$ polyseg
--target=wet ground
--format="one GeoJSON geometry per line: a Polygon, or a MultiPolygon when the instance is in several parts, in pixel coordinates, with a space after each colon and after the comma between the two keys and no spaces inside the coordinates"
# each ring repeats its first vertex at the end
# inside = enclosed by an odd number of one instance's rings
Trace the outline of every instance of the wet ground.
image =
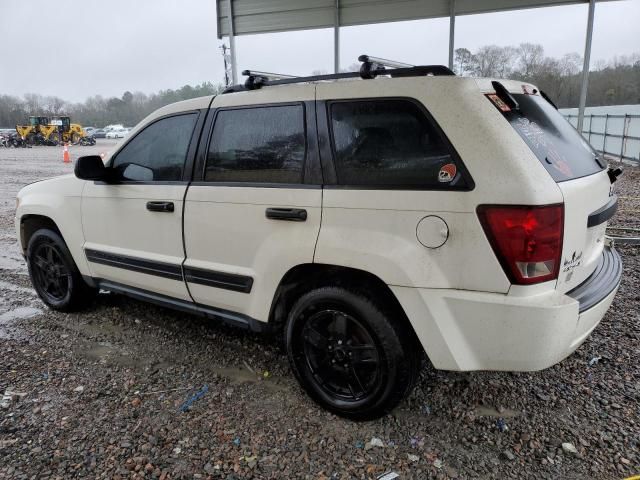
{"type": "MultiPolygon", "coordinates": [[[[638,247],[619,247],[625,263],[624,279],[615,303],[593,335],[574,355],[552,368],[536,373],[448,373],[425,369],[412,396],[393,413],[377,421],[361,423],[347,422],[318,408],[299,388],[278,345],[271,340],[111,294],[102,294],[87,312],[66,315],[48,310],[32,290],[14,232],[15,193],[26,183],[72,171],[72,165],[62,163],[62,149],[51,147],[0,150],[0,472],[0,478],[374,478],[386,472],[397,472],[401,478],[624,478],[640,472],[640,385],[639,344],[640,267],[638,247]]],[[[640,228],[640,173],[629,168],[618,187],[622,205],[614,223],[640,228]]],[[[72,147],[71,157],[107,151],[115,142],[101,141],[96,147],[72,147]]]]}

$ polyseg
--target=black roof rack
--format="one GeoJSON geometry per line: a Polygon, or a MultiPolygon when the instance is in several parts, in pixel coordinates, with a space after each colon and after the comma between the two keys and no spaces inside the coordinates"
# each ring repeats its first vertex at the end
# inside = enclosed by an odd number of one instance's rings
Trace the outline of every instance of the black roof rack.
{"type": "Polygon", "coordinates": [[[373,79],[381,75],[389,76],[393,78],[398,77],[431,76],[451,76],[456,74],[444,65],[425,65],[417,66],[366,55],[361,55],[358,59],[362,64],[359,72],[348,72],[300,77],[271,73],[246,70],[241,73],[248,77],[243,85],[234,85],[225,89],[222,94],[259,89],[265,86],[283,85],[310,82],[352,78],[373,79]]]}

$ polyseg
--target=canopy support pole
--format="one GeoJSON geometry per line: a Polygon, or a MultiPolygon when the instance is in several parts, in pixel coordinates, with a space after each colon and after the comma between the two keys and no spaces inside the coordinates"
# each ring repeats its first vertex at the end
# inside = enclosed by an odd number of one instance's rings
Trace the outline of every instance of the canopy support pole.
{"type": "Polygon", "coordinates": [[[334,73],[339,73],[340,63],[340,7],[339,0],[335,0],[335,10],[334,33],[334,73]]]}
{"type": "Polygon", "coordinates": [[[585,108],[586,104],[590,64],[590,57],[592,45],[593,26],[594,20],[595,0],[590,0],[589,5],[586,38],[582,76],[582,80],[579,104],[579,110],[577,124],[577,130],[582,135],[585,108]]]}
{"type": "Polygon", "coordinates": [[[449,52],[448,65],[451,70],[453,70],[454,54],[454,49],[455,27],[455,0],[450,0],[450,12],[449,35],[449,52]]]}
{"type": "Polygon", "coordinates": [[[232,82],[233,86],[237,84],[236,59],[236,49],[234,29],[233,14],[233,0],[228,0],[229,12],[229,33],[230,55],[231,66],[232,82]]]}

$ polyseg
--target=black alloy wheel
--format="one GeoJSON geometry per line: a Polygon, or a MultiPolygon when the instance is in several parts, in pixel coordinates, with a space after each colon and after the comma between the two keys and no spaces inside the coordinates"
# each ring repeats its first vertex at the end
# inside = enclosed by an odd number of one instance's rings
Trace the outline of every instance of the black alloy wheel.
{"type": "Polygon", "coordinates": [[[391,411],[411,391],[418,374],[422,350],[417,343],[410,325],[399,311],[378,298],[374,302],[373,295],[336,286],[328,286],[312,290],[300,297],[290,310],[286,328],[286,347],[291,367],[297,379],[312,399],[325,408],[339,415],[355,420],[367,420],[377,418],[391,411]]]}
{"type": "Polygon", "coordinates": [[[338,306],[326,305],[307,319],[302,332],[302,349],[310,371],[321,388],[330,396],[349,402],[365,400],[377,391],[384,376],[381,367],[382,352],[375,343],[374,339],[361,322],[338,306]]]}
{"type": "Polygon", "coordinates": [[[70,295],[71,273],[65,264],[59,251],[58,252],[54,243],[41,242],[36,246],[31,259],[34,285],[37,291],[46,299],[47,303],[58,303],[62,302],[70,295]]]}
{"type": "Polygon", "coordinates": [[[78,310],[87,306],[97,295],[98,289],[87,284],[80,273],[66,244],[58,232],[46,228],[42,228],[33,233],[29,240],[26,254],[29,273],[33,285],[39,296],[45,304],[54,309],[67,312],[78,310]]]}

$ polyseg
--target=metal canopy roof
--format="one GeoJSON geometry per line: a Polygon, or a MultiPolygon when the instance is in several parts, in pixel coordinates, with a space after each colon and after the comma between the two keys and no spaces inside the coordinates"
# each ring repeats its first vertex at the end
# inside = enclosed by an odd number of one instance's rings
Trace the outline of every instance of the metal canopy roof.
{"type": "Polygon", "coordinates": [[[235,36],[240,35],[321,28],[334,28],[334,72],[338,73],[340,64],[340,27],[347,26],[421,19],[449,17],[449,68],[453,68],[455,32],[455,20],[457,16],[475,14],[576,4],[588,4],[588,13],[577,131],[582,132],[582,127],[586,102],[595,6],[596,2],[615,0],[368,0],[216,0],[217,14],[217,37],[229,36],[230,46],[231,72],[234,85],[237,81],[235,36]]]}
{"type": "MultiPolygon", "coordinates": [[[[233,18],[233,35],[240,35],[320,28],[333,28],[336,24],[336,9],[340,26],[347,26],[431,18],[449,17],[451,13],[451,0],[445,0],[256,0],[232,0],[233,18]]],[[[455,16],[464,15],[543,7],[577,4],[588,4],[589,0],[455,0],[455,16]]],[[[229,35],[229,0],[216,0],[217,10],[217,33],[219,38],[229,35]]]]}

